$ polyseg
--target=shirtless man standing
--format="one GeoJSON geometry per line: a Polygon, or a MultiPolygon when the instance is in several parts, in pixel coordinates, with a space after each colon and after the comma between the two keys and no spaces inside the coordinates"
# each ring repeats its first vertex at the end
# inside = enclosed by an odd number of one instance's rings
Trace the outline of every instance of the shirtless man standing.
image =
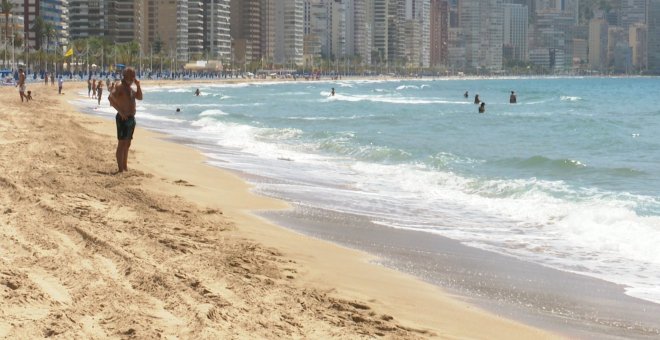
{"type": "Polygon", "coordinates": [[[136,123],[135,119],[136,107],[136,100],[143,100],[143,95],[139,80],[136,79],[135,72],[132,68],[126,68],[123,72],[123,78],[120,84],[111,87],[110,94],[108,98],[110,103],[117,111],[116,120],[118,143],[116,153],[118,172],[122,172],[127,171],[127,162],[128,154],[136,123]],[[136,83],[136,91],[131,88],[132,83],[136,83]]]}
{"type": "Polygon", "coordinates": [[[25,83],[26,77],[24,72],[22,68],[19,68],[19,77],[17,85],[19,88],[19,94],[22,102],[25,100],[23,99],[28,97],[25,94],[26,87],[25,83]]]}

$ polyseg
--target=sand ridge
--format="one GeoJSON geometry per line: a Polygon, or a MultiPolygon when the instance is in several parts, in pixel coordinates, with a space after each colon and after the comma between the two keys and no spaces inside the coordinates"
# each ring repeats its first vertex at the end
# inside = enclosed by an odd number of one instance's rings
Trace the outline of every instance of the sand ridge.
{"type": "MultiPolygon", "coordinates": [[[[550,337],[545,333],[454,303],[436,304],[436,289],[406,279],[399,283],[391,272],[362,262],[350,251],[262,226],[255,217],[238,213],[247,206],[274,208],[286,205],[248,194],[246,185],[226,184],[236,180],[209,167],[189,165],[203,162],[190,151],[179,155],[176,150],[184,148],[157,141],[147,145],[146,131],[138,131],[129,159],[129,172],[116,175],[114,124],[75,112],[66,102],[73,95],[57,96],[55,88],[33,83],[35,101],[21,104],[15,89],[0,88],[2,107],[0,118],[0,338],[28,338],[57,336],[67,338],[188,338],[213,339],[298,338],[383,338],[394,339],[438,338],[509,338],[550,337]],[[406,300],[412,283],[430,303],[420,306],[417,300],[406,300]],[[319,261],[315,251],[325,251],[328,260],[319,261]],[[389,287],[401,286],[401,292],[389,294],[389,287]],[[169,157],[169,162],[160,163],[156,160],[169,157]],[[214,202],[214,196],[225,198],[214,202]]],[[[65,91],[73,92],[85,85],[65,83],[65,91]]]]}

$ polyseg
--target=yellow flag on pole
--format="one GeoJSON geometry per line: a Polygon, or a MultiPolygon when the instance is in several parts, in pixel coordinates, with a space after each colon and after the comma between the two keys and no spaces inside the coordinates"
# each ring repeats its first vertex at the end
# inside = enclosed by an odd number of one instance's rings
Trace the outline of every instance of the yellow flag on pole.
{"type": "Polygon", "coordinates": [[[68,57],[73,55],[73,48],[70,48],[64,55],[64,57],[68,57]]]}

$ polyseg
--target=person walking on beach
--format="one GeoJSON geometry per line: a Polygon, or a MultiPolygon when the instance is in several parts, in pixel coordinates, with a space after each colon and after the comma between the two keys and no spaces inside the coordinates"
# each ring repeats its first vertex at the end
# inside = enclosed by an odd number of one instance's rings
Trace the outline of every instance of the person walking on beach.
{"type": "Polygon", "coordinates": [[[104,84],[102,80],[99,80],[96,91],[97,95],[98,104],[99,106],[102,98],[103,86],[104,84]]]}
{"type": "Polygon", "coordinates": [[[92,81],[92,99],[96,98],[96,95],[97,85],[95,77],[92,81]]]}
{"type": "Polygon", "coordinates": [[[517,103],[517,98],[514,91],[511,91],[510,100],[509,99],[510,104],[514,104],[517,103]]]}
{"type": "Polygon", "coordinates": [[[63,83],[63,79],[61,75],[60,75],[58,79],[58,94],[62,95],[63,83]]]}
{"type": "Polygon", "coordinates": [[[50,81],[51,79],[51,86],[54,86],[55,82],[55,74],[53,74],[55,73],[51,74],[50,81]]]}
{"type": "Polygon", "coordinates": [[[127,171],[127,162],[128,154],[136,123],[135,119],[136,107],[136,100],[143,100],[143,95],[139,80],[137,80],[133,69],[129,67],[123,71],[123,78],[120,84],[112,87],[112,90],[108,98],[111,106],[117,110],[116,121],[118,143],[116,153],[118,172],[122,172],[127,171]],[[132,83],[136,83],[136,91],[131,88],[132,83]]]}
{"type": "Polygon", "coordinates": [[[44,79],[46,87],[48,84],[48,74],[47,71],[44,75],[44,79]]]}
{"type": "Polygon", "coordinates": [[[90,75],[87,82],[88,90],[88,96],[89,98],[91,94],[92,84],[91,79],[91,75],[90,75]]]}
{"type": "Polygon", "coordinates": [[[16,85],[19,89],[19,93],[21,100],[22,103],[26,97],[25,93],[26,87],[25,83],[26,77],[26,76],[22,68],[19,68],[19,77],[17,85],[16,85]]]}

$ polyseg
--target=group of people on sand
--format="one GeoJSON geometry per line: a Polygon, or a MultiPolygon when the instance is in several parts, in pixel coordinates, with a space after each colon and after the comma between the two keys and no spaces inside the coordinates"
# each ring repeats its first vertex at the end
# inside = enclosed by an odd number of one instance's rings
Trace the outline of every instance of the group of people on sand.
{"type": "MultiPolygon", "coordinates": [[[[90,76],[87,81],[88,89],[88,98],[91,94],[91,99],[97,99],[98,105],[100,105],[101,100],[104,86],[104,82],[101,78],[98,81],[90,76]]],[[[108,77],[105,82],[109,90],[113,84],[108,77]]]]}
{"type": "MultiPolygon", "coordinates": [[[[476,94],[474,98],[474,104],[475,104],[479,105],[478,110],[479,113],[485,113],[485,102],[481,101],[479,94],[476,94]]],[[[509,99],[509,103],[512,104],[516,104],[517,102],[517,96],[515,93],[515,91],[511,91],[511,93],[509,99]]],[[[469,92],[465,91],[464,95],[465,99],[469,97],[469,92]]]]}
{"type": "MultiPolygon", "coordinates": [[[[18,81],[15,86],[19,88],[19,95],[22,102],[28,102],[33,100],[32,94],[32,90],[27,90],[26,80],[26,76],[25,71],[21,68],[19,68],[18,73],[18,81]]],[[[45,73],[44,78],[45,85],[47,86],[49,78],[53,87],[55,80],[55,75],[51,74],[50,78],[48,73],[45,73]]],[[[58,94],[62,94],[63,80],[62,75],[58,79],[58,94]]]]}
{"type": "MultiPolygon", "coordinates": [[[[45,85],[48,85],[49,77],[49,75],[47,71],[44,75],[44,81],[45,85]]],[[[50,77],[51,86],[54,86],[55,80],[55,75],[53,74],[51,74],[50,77]]]]}

